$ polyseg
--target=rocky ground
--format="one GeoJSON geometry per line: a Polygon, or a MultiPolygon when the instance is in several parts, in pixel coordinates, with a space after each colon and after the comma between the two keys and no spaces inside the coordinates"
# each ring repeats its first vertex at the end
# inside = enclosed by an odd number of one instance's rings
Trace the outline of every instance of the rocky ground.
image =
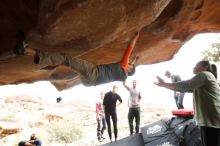
{"type": "MultiPolygon", "coordinates": [[[[44,101],[41,97],[32,97],[24,95],[22,96],[14,97],[8,97],[0,98],[0,138],[0,146],[16,146],[17,142],[21,140],[28,140],[31,133],[36,133],[43,143],[43,145],[52,146],[92,146],[104,144],[109,142],[108,136],[106,130],[103,136],[107,138],[102,142],[97,141],[96,134],[96,126],[95,107],[95,103],[91,101],[74,100],[70,102],[71,101],[63,101],[60,103],[53,102],[49,103],[44,101]],[[52,121],[67,121],[69,120],[76,120],[83,131],[83,138],[79,140],[72,143],[65,144],[55,143],[47,143],[47,136],[44,130],[50,125],[52,121]]],[[[169,108],[165,108],[151,104],[142,104],[141,111],[141,127],[158,120],[162,118],[168,117],[172,116],[170,111],[173,109],[169,108]]],[[[118,135],[119,139],[129,136],[129,132],[127,119],[127,115],[128,109],[126,104],[122,104],[117,107],[118,115],[118,135]]]]}

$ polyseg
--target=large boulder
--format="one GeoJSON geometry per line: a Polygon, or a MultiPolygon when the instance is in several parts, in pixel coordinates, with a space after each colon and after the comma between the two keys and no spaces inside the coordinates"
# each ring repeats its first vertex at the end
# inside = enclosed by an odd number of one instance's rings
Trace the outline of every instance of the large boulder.
{"type": "Polygon", "coordinates": [[[63,66],[53,69],[49,69],[45,66],[33,64],[33,58],[26,56],[15,56],[12,51],[16,43],[15,35],[17,30],[22,30],[26,33],[28,42],[31,47],[46,51],[57,52],[62,52],[88,60],[98,64],[117,62],[121,57],[129,41],[135,32],[141,29],[140,37],[135,48],[134,53],[141,54],[138,64],[152,64],[172,59],[184,43],[191,39],[195,34],[207,32],[219,32],[220,28],[220,9],[218,8],[220,1],[216,0],[125,0],[45,0],[24,0],[14,1],[2,0],[0,7],[0,41],[1,45],[0,52],[0,85],[15,84],[26,82],[28,83],[41,80],[50,80],[60,91],[80,82],[77,74],[68,68],[63,66]]]}

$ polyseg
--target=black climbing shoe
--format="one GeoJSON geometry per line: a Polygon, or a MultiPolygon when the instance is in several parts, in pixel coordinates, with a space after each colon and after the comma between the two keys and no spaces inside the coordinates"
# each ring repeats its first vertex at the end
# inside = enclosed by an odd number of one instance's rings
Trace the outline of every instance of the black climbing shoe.
{"type": "Polygon", "coordinates": [[[16,34],[16,38],[17,42],[15,47],[13,51],[16,55],[24,55],[25,53],[25,48],[28,46],[26,42],[25,41],[25,36],[23,31],[18,31],[16,34]]]}

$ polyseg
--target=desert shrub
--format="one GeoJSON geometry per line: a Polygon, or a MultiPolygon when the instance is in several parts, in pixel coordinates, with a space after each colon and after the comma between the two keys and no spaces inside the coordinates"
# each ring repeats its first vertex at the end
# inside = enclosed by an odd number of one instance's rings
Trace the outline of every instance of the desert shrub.
{"type": "Polygon", "coordinates": [[[10,97],[8,96],[4,98],[4,102],[7,103],[14,103],[14,100],[10,97]]]}
{"type": "Polygon", "coordinates": [[[11,114],[9,114],[4,116],[0,118],[0,121],[9,122],[13,122],[17,121],[16,115],[13,113],[11,114]]]}
{"type": "Polygon", "coordinates": [[[51,122],[50,126],[47,129],[49,140],[48,138],[49,142],[67,143],[71,143],[78,140],[82,139],[83,136],[82,127],[79,123],[71,121],[62,121],[58,122],[51,122]]]}

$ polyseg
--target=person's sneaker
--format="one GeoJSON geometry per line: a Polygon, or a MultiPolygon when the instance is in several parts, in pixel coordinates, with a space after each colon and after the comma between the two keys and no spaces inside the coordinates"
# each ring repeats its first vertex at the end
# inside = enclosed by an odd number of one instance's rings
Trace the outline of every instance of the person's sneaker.
{"type": "Polygon", "coordinates": [[[24,40],[25,39],[25,35],[23,31],[21,30],[17,30],[16,35],[16,39],[19,40],[24,40]]]}
{"type": "Polygon", "coordinates": [[[16,55],[24,55],[25,53],[25,49],[28,45],[25,41],[25,37],[24,32],[20,31],[18,31],[16,35],[16,38],[17,42],[15,47],[13,51],[16,55]]]}
{"type": "Polygon", "coordinates": [[[98,141],[101,142],[102,142],[101,138],[99,137],[98,136],[98,141]]]}

